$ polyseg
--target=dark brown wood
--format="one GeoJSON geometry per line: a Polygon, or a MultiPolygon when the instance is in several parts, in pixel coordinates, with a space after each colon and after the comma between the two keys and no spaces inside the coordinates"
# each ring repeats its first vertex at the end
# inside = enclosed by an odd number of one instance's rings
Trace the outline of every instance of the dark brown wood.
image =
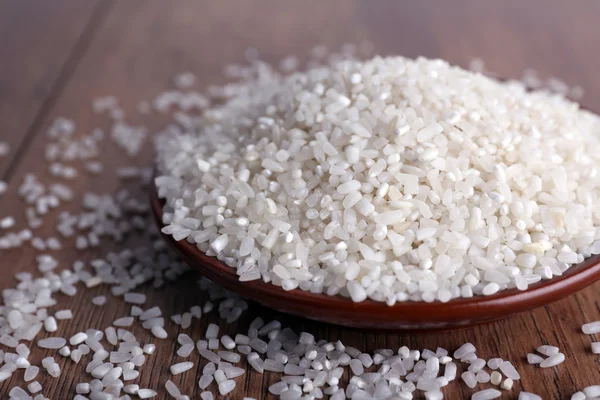
{"type": "Polygon", "coordinates": [[[39,128],[39,120],[52,107],[55,97],[70,78],[72,70],[87,47],[96,24],[101,20],[104,7],[98,0],[92,0],[85,3],[71,0],[42,2],[26,1],[0,2],[0,91],[2,98],[0,102],[0,124],[1,140],[9,144],[12,152],[7,156],[0,158],[0,180],[11,168],[12,161],[19,157],[27,147],[27,140],[31,138],[39,128]]]}
{"type": "MultiPolygon", "coordinates": [[[[199,77],[198,88],[225,81],[221,76],[222,66],[242,60],[245,47],[257,47],[269,62],[290,54],[306,55],[310,48],[321,41],[334,50],[346,42],[371,41],[376,53],[415,56],[442,57],[465,67],[472,57],[482,57],[488,69],[506,77],[519,77],[524,69],[532,66],[544,76],[556,76],[587,89],[583,103],[600,110],[600,82],[596,77],[600,54],[597,50],[599,2],[551,0],[486,2],[475,0],[405,2],[357,0],[284,2],[276,0],[182,1],[70,2],[57,0],[28,6],[16,1],[0,4],[1,40],[0,140],[22,140],[25,131],[30,131],[25,151],[11,153],[10,189],[0,200],[1,215],[17,215],[21,226],[24,206],[15,193],[25,174],[31,172],[44,181],[56,181],[49,175],[42,155],[46,141],[43,133],[55,116],[75,117],[80,134],[97,127],[108,128],[106,119],[94,115],[88,104],[94,96],[112,94],[119,98],[133,123],[142,123],[156,133],[165,121],[136,114],[137,100],[148,99],[166,88],[173,74],[190,69],[199,77]],[[34,35],[14,34],[20,27],[47,27],[34,35]],[[40,99],[30,93],[38,86],[45,88],[40,99]],[[47,12],[43,16],[36,14],[42,6],[47,12]],[[44,65],[33,72],[27,67],[44,65]]],[[[254,305],[243,319],[230,327],[221,322],[222,330],[232,333],[245,328],[252,317],[276,318],[296,330],[305,330],[323,339],[341,339],[346,343],[369,351],[383,347],[444,348],[453,349],[468,340],[478,347],[483,358],[497,356],[514,361],[523,378],[503,398],[516,398],[520,389],[539,393],[545,399],[565,399],[582,387],[600,382],[597,359],[589,350],[593,338],[580,333],[580,324],[599,319],[598,295],[599,283],[576,294],[545,307],[497,322],[450,333],[404,334],[364,332],[288,316],[254,305]],[[567,361],[555,369],[542,369],[526,364],[525,355],[543,343],[558,345],[567,355],[567,361]]],[[[113,297],[104,308],[91,305],[91,297],[109,292],[105,286],[70,297],[62,296],[58,308],[73,308],[75,320],[61,324],[58,334],[68,336],[88,326],[105,327],[130,308],[113,297]]],[[[153,157],[149,142],[140,158],[131,160],[109,143],[103,147],[102,158],[108,174],[97,179],[84,173],[68,184],[76,191],[113,192],[118,186],[113,170],[120,165],[149,165],[153,157]]],[[[149,298],[145,306],[159,305],[167,316],[203,302],[193,275],[160,291],[145,288],[149,298]]],[[[159,399],[167,398],[162,385],[170,376],[168,366],[179,360],[173,340],[156,341],[158,350],[141,369],[140,385],[161,390],[159,399]]],[[[44,388],[43,393],[53,399],[73,398],[75,384],[85,379],[84,364],[76,365],[57,356],[63,372],[57,380],[43,373],[38,377],[44,388]]],[[[34,271],[37,252],[24,248],[0,252],[3,276],[0,288],[12,287],[16,271],[34,271]]],[[[237,379],[238,386],[229,398],[272,398],[265,393],[269,385],[277,381],[278,374],[260,375],[253,371],[237,379]]],[[[76,252],[71,241],[63,241],[64,250],[52,253],[65,268],[77,259],[89,260],[115,247],[108,244],[98,251],[76,252]]],[[[195,368],[173,379],[185,393],[198,399],[197,381],[203,364],[194,353],[195,368]]],[[[455,383],[446,389],[447,399],[465,399],[474,391],[455,383]]],[[[217,320],[211,314],[185,332],[195,339],[202,337],[208,323],[217,320]]],[[[35,234],[46,237],[54,234],[55,211],[35,234]]],[[[0,386],[2,397],[14,386],[23,384],[21,371],[0,386]]],[[[38,362],[53,351],[35,351],[32,358],[38,362]]],[[[146,342],[148,335],[137,325],[133,332],[146,342]]],[[[62,209],[79,210],[80,198],[62,209]]],[[[178,333],[177,326],[167,324],[171,339],[178,333]]]]}

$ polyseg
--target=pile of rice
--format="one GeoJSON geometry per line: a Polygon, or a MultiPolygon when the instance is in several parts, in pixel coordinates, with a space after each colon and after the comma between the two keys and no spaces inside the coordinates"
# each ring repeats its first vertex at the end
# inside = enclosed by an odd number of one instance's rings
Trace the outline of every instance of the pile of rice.
{"type": "Polygon", "coordinates": [[[218,258],[236,270],[241,281],[261,279],[288,290],[296,289],[349,297],[356,302],[371,299],[392,305],[398,301],[448,301],[454,298],[493,294],[509,288],[527,289],[528,285],[563,274],[571,266],[600,251],[600,176],[600,118],[560,95],[542,91],[531,92],[520,82],[502,82],[437,60],[376,57],[368,61],[340,60],[302,72],[283,75],[258,62],[252,68],[235,70],[241,81],[216,90],[225,98],[221,104],[206,109],[198,119],[189,118],[172,125],[156,141],[158,175],[155,181],[160,197],[166,200],[163,232],[196,244],[199,250],[218,258]]]}

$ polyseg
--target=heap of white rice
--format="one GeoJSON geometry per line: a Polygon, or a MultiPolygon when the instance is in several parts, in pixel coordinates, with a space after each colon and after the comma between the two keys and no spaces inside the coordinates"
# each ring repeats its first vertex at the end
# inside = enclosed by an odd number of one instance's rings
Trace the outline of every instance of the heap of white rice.
{"type": "Polygon", "coordinates": [[[188,240],[208,255],[215,256],[237,270],[241,281],[261,279],[289,290],[296,288],[317,293],[347,296],[358,302],[368,298],[392,304],[404,300],[429,301],[493,294],[508,288],[526,289],[530,284],[559,275],[592,254],[600,254],[600,182],[600,118],[559,95],[528,91],[520,82],[500,82],[438,60],[377,57],[366,62],[343,60],[305,72],[282,76],[261,62],[249,69],[236,71],[244,79],[217,91],[228,98],[221,104],[207,109],[200,118],[182,120],[157,139],[158,193],[166,202],[163,231],[180,240],[188,240]]]}

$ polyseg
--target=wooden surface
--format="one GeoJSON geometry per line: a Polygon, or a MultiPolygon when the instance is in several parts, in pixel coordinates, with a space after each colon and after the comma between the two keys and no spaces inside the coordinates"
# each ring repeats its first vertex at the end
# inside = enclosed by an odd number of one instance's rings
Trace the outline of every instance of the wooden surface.
{"type": "MultiPolygon", "coordinates": [[[[441,57],[464,66],[475,56],[485,60],[487,68],[501,76],[519,77],[525,68],[535,68],[543,76],[555,76],[585,88],[584,104],[600,110],[600,81],[597,77],[600,54],[598,49],[600,1],[580,1],[432,1],[306,0],[299,2],[273,0],[199,1],[46,1],[22,0],[0,2],[0,141],[10,142],[11,153],[0,160],[0,178],[9,181],[9,191],[0,198],[0,217],[13,214],[23,226],[24,205],[15,193],[25,174],[34,173],[42,180],[52,180],[43,159],[46,128],[57,115],[75,118],[80,133],[98,126],[106,128],[109,122],[93,114],[89,103],[95,96],[115,95],[132,115],[131,120],[145,123],[153,131],[158,125],[134,112],[139,99],[149,99],[168,87],[172,75],[189,69],[199,77],[199,88],[222,81],[221,68],[228,63],[241,61],[246,47],[257,47],[265,59],[272,61],[290,54],[306,55],[312,46],[322,43],[335,50],[347,42],[371,41],[377,54],[441,57]]],[[[247,326],[248,320],[258,314],[266,319],[276,317],[295,330],[307,330],[320,339],[340,340],[368,351],[386,347],[437,348],[453,349],[467,341],[474,343],[483,358],[498,356],[515,362],[523,378],[501,398],[516,398],[520,390],[536,392],[546,399],[565,399],[582,387],[600,383],[597,357],[590,353],[590,337],[579,332],[581,323],[599,319],[598,294],[600,283],[550,306],[495,323],[456,332],[432,334],[383,334],[354,331],[283,316],[253,305],[242,321],[222,328],[232,333],[247,326]],[[540,369],[526,364],[525,355],[543,343],[558,345],[567,356],[567,361],[555,369],[540,369]]],[[[72,297],[62,296],[58,308],[73,308],[76,319],[61,325],[58,333],[66,337],[89,326],[103,328],[130,309],[121,299],[111,298],[106,307],[94,307],[89,300],[99,294],[110,294],[105,286],[72,297]]],[[[131,161],[109,145],[102,154],[108,174],[93,179],[84,174],[68,184],[78,193],[114,191],[119,186],[113,170],[119,166],[150,164],[152,156],[151,142],[147,141],[143,155],[131,161]]],[[[146,287],[149,298],[145,306],[159,305],[166,316],[185,311],[192,305],[200,303],[195,283],[197,277],[191,274],[189,278],[158,292],[146,287]]],[[[168,398],[162,386],[169,375],[167,367],[177,360],[175,340],[157,342],[158,350],[141,369],[139,385],[160,390],[159,399],[168,398]]],[[[75,384],[84,380],[84,363],[76,364],[61,358],[62,377],[55,379],[43,373],[38,377],[44,388],[43,393],[51,399],[73,398],[75,384]]],[[[0,252],[2,289],[15,286],[14,272],[34,271],[37,252],[28,247],[0,252]]],[[[278,380],[278,375],[249,373],[238,379],[238,386],[230,398],[267,398],[266,388],[278,380]]],[[[70,241],[63,241],[64,250],[52,252],[64,267],[79,259],[87,260],[105,253],[113,245],[87,252],[77,252],[70,241]]],[[[185,393],[198,399],[198,355],[192,355],[197,367],[173,379],[185,393]]],[[[185,331],[196,340],[203,336],[207,324],[217,318],[211,315],[185,331]]],[[[467,398],[473,390],[454,384],[444,391],[450,399],[467,398]]],[[[22,385],[22,371],[0,385],[2,399],[14,385],[22,385]]],[[[54,235],[54,212],[35,234],[44,237],[54,235]]],[[[53,351],[34,351],[33,359],[39,361],[53,351]]],[[[62,209],[79,210],[80,201],[74,201],[62,209]]],[[[168,323],[167,328],[172,338],[178,333],[175,325],[168,323]]],[[[140,326],[133,332],[147,338],[140,326]]]]}

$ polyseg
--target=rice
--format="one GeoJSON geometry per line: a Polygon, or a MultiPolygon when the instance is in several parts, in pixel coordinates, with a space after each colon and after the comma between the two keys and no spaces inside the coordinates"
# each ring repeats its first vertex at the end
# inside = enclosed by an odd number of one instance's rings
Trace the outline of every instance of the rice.
{"type": "Polygon", "coordinates": [[[485,367],[486,363],[486,361],[482,359],[478,358],[472,362],[471,363],[468,370],[472,372],[476,373],[483,369],[485,367]]]}
{"type": "Polygon", "coordinates": [[[453,356],[458,359],[463,358],[465,355],[473,353],[477,350],[476,349],[473,344],[469,343],[466,343],[461,346],[454,352],[453,356]]]}
{"type": "Polygon", "coordinates": [[[156,391],[149,389],[139,389],[136,394],[140,399],[145,399],[154,397],[158,394],[156,391]]]}
{"type": "Polygon", "coordinates": [[[491,378],[491,376],[488,372],[484,370],[481,370],[477,372],[476,377],[478,383],[485,383],[490,382],[491,378]]]}
{"type": "Polygon", "coordinates": [[[200,394],[202,400],[212,400],[214,399],[214,395],[210,392],[206,391],[200,394]]]}
{"type": "Polygon", "coordinates": [[[570,399],[573,400],[584,400],[588,397],[583,392],[579,391],[572,395],[570,399]]]}
{"type": "Polygon", "coordinates": [[[495,389],[486,389],[477,392],[472,395],[471,399],[474,400],[488,400],[495,399],[501,397],[501,392],[495,389]]]}
{"type": "Polygon", "coordinates": [[[534,354],[531,353],[527,354],[527,360],[529,364],[539,364],[544,360],[541,356],[534,354]]]}
{"type": "Polygon", "coordinates": [[[181,393],[179,389],[171,380],[167,380],[165,387],[170,396],[177,399],[180,395],[181,397],[181,393]]]}
{"type": "Polygon", "coordinates": [[[138,293],[128,292],[130,293],[125,293],[124,298],[125,301],[129,303],[136,304],[142,304],[146,301],[146,297],[144,294],[138,293]]]}
{"type": "Polygon", "coordinates": [[[177,351],[177,355],[181,357],[187,357],[191,354],[194,349],[194,344],[188,344],[190,343],[186,344],[185,344],[178,349],[177,351]]]}
{"type": "Polygon", "coordinates": [[[123,317],[116,319],[118,320],[113,321],[113,325],[119,327],[127,327],[132,325],[134,321],[134,318],[129,316],[127,317],[123,317]]]}
{"type": "Polygon", "coordinates": [[[149,354],[153,354],[156,348],[157,347],[153,344],[149,343],[149,344],[144,345],[143,350],[144,353],[149,354]]]}
{"type": "Polygon", "coordinates": [[[48,338],[42,339],[37,342],[37,345],[42,348],[49,349],[59,349],[65,346],[67,342],[65,338],[59,337],[50,337],[48,338]]]}
{"type": "Polygon", "coordinates": [[[552,356],[558,354],[560,350],[559,349],[558,347],[554,346],[546,345],[542,345],[537,348],[537,351],[541,354],[548,356],[552,356]]]}
{"type": "Polygon", "coordinates": [[[30,365],[30,366],[27,367],[24,374],[24,379],[27,383],[28,382],[32,380],[35,379],[39,371],[39,367],[30,365]]]}
{"type": "Polygon", "coordinates": [[[151,332],[154,336],[155,337],[159,339],[166,339],[168,336],[168,334],[164,328],[160,326],[154,326],[151,328],[151,332]]]}
{"type": "Polygon", "coordinates": [[[88,338],[87,334],[83,332],[79,332],[74,335],[69,339],[69,343],[72,345],[77,345],[82,343],[88,338]]]}
{"type": "Polygon", "coordinates": [[[221,338],[221,342],[224,348],[230,350],[234,349],[236,347],[236,343],[231,337],[227,335],[223,335],[221,338]]]}
{"type": "Polygon", "coordinates": [[[154,318],[159,317],[162,315],[161,311],[159,307],[153,307],[149,309],[144,311],[139,317],[141,321],[145,321],[154,318]]]}
{"type": "Polygon", "coordinates": [[[214,339],[217,337],[219,330],[219,329],[218,325],[214,324],[209,324],[206,332],[205,337],[209,339],[214,339]]]}
{"type": "Polygon", "coordinates": [[[583,389],[583,392],[588,399],[594,398],[600,396],[600,385],[593,385],[587,387],[583,389]]]}
{"type": "Polygon", "coordinates": [[[106,304],[106,296],[97,296],[92,299],[92,302],[94,305],[101,306],[105,304],[106,304]]]}
{"type": "Polygon", "coordinates": [[[587,323],[582,325],[581,328],[583,333],[588,334],[593,334],[600,333],[600,321],[595,321],[593,322],[587,323]]]}
{"type": "Polygon", "coordinates": [[[186,334],[182,333],[180,334],[179,334],[177,338],[177,342],[181,345],[192,344],[194,344],[194,341],[186,334]]]}
{"type": "Polygon", "coordinates": [[[477,379],[475,374],[470,371],[466,371],[461,374],[461,377],[463,381],[468,387],[473,388],[475,387],[477,383],[477,379]]]}
{"type": "Polygon", "coordinates": [[[90,392],[90,384],[88,383],[80,383],[76,385],[76,393],[81,394],[86,394],[90,392]]]}
{"type": "Polygon", "coordinates": [[[539,364],[541,368],[546,368],[553,367],[564,362],[566,356],[562,353],[558,353],[548,357],[548,358],[540,362],[540,364],[539,364]]]}
{"type": "Polygon", "coordinates": [[[502,375],[497,371],[493,371],[491,374],[491,383],[494,385],[498,385],[501,383],[502,379],[502,375]]]}
{"type": "Polygon", "coordinates": [[[287,76],[268,70],[261,81],[244,80],[223,105],[204,111],[215,119],[200,119],[196,125],[168,131],[156,140],[159,175],[155,181],[160,196],[166,199],[163,232],[196,243],[199,249],[237,269],[242,281],[261,278],[289,290],[293,288],[326,293],[330,291],[358,302],[369,299],[393,304],[399,299],[448,301],[458,296],[491,295],[509,288],[524,290],[534,282],[562,274],[556,264],[575,264],[599,249],[600,230],[594,226],[598,208],[576,196],[575,188],[591,199],[598,196],[595,165],[597,154],[587,150],[599,147],[598,135],[600,119],[562,97],[542,92],[529,92],[517,82],[501,83],[434,59],[377,58],[364,62],[345,60],[287,76]],[[380,281],[385,277],[389,283],[368,291],[358,278],[367,272],[360,264],[365,261],[381,261],[380,281]],[[415,249],[423,244],[431,256],[419,259],[419,267],[412,267],[415,249]],[[560,131],[573,131],[572,145],[562,147],[560,131]],[[433,268],[433,282],[419,280],[419,270],[433,268]],[[277,260],[287,254],[306,274],[277,260]],[[407,275],[399,280],[391,260],[400,263],[407,275]],[[343,254],[330,256],[327,247],[346,246],[343,254]],[[407,112],[404,95],[410,100],[424,99],[407,112]],[[322,273],[325,285],[304,284],[322,273]],[[419,283],[419,291],[407,296],[410,283],[419,283]],[[506,266],[518,268],[508,276],[499,271],[506,266]],[[525,109],[528,125],[516,124],[525,109]],[[505,127],[511,124],[520,127],[507,133],[505,127]],[[251,267],[257,260],[267,268],[251,267]],[[548,124],[545,115],[552,115],[553,124],[548,124]],[[252,253],[260,254],[261,261],[251,257],[252,253]],[[227,220],[243,222],[229,226],[227,220]],[[464,275],[462,282],[451,278],[464,275]]]}
{"type": "Polygon", "coordinates": [[[198,350],[201,356],[209,361],[209,362],[218,363],[220,362],[220,358],[218,355],[211,351],[206,349],[200,349],[198,350]]]}
{"type": "Polygon", "coordinates": [[[236,385],[235,381],[231,380],[226,380],[224,381],[219,383],[218,388],[219,392],[221,395],[225,395],[233,391],[236,385]]]}
{"type": "Polygon", "coordinates": [[[512,379],[513,380],[519,380],[520,376],[518,372],[514,366],[509,362],[511,361],[504,361],[500,364],[499,368],[502,373],[508,378],[512,379]]]}
{"type": "Polygon", "coordinates": [[[71,310],[60,310],[55,313],[55,318],[58,320],[72,319],[73,315],[71,310]]]}
{"type": "Polygon", "coordinates": [[[68,346],[64,346],[59,350],[59,354],[65,357],[67,357],[71,355],[71,351],[69,347],[68,346]]]}
{"type": "Polygon", "coordinates": [[[239,354],[233,352],[227,351],[218,351],[218,356],[223,360],[230,363],[235,363],[239,362],[241,358],[239,354]]]}
{"type": "Polygon", "coordinates": [[[213,382],[214,378],[212,375],[202,375],[198,382],[198,385],[200,389],[205,389],[213,382]]]}
{"type": "Polygon", "coordinates": [[[501,385],[501,388],[505,390],[509,390],[512,389],[513,385],[513,380],[509,378],[508,378],[504,380],[501,385]]]}

